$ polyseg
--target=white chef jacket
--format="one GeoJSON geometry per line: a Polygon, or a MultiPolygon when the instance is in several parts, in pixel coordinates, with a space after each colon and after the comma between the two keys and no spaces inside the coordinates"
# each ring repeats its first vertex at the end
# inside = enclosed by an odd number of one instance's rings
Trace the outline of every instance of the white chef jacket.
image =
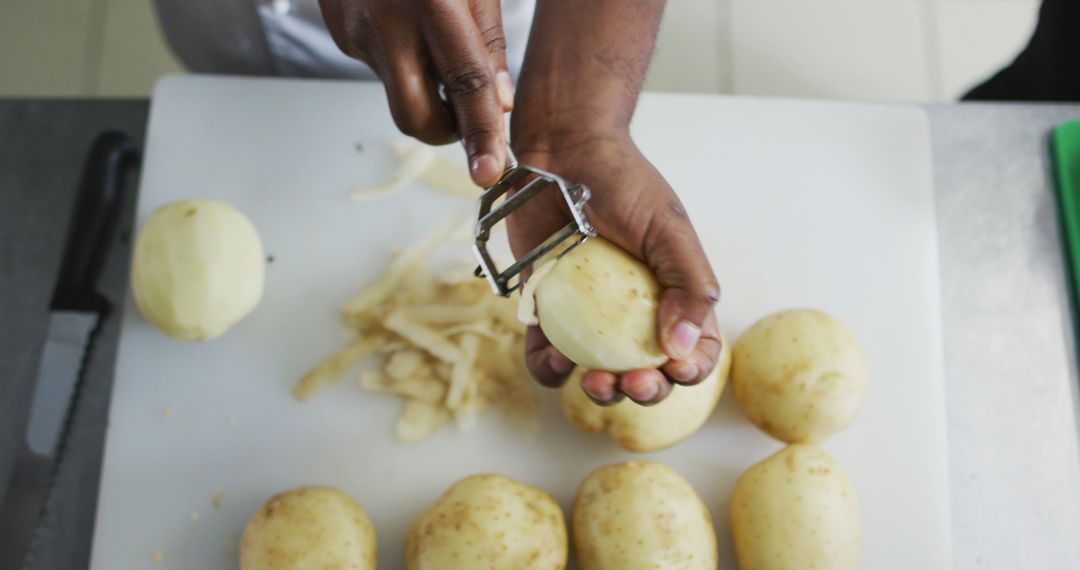
{"type": "MultiPolygon", "coordinates": [[[[164,34],[172,49],[188,68],[195,72],[258,75],[374,79],[374,75],[368,66],[343,54],[336,46],[325,27],[317,0],[155,0],[164,34]]],[[[524,54],[536,0],[501,0],[507,48],[507,60],[512,76],[517,77],[524,54]]]]}

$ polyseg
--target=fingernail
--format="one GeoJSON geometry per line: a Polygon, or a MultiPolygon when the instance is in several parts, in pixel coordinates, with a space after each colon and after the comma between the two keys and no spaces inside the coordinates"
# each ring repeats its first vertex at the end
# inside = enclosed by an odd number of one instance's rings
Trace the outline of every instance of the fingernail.
{"type": "Polygon", "coordinates": [[[495,77],[495,83],[498,96],[501,104],[505,110],[510,110],[513,106],[515,91],[512,81],[508,72],[504,71],[498,71],[495,77]]]}
{"type": "Polygon", "coordinates": [[[671,356],[678,357],[687,357],[692,353],[700,338],[701,334],[701,329],[688,321],[681,320],[672,327],[670,338],[672,350],[677,354],[671,356]]]}
{"type": "Polygon", "coordinates": [[[560,354],[551,354],[548,362],[551,369],[558,374],[567,374],[572,370],[573,364],[570,360],[560,354]]]}
{"type": "Polygon", "coordinates": [[[470,166],[472,175],[475,182],[481,185],[486,185],[500,175],[498,162],[495,157],[489,154],[481,154],[472,159],[470,166]]]}

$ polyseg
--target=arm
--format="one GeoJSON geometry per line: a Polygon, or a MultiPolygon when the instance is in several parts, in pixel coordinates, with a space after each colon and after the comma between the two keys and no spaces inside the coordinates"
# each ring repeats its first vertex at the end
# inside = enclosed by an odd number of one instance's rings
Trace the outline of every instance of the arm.
{"type": "MultiPolygon", "coordinates": [[[[605,371],[591,371],[582,378],[583,389],[598,402],[615,402],[624,394],[641,403],[656,403],[670,392],[672,383],[691,384],[702,381],[717,363],[721,340],[713,309],[720,289],[692,225],[674,191],[638,150],[629,135],[629,125],[647,69],[664,4],[664,0],[539,0],[511,120],[511,143],[517,157],[524,163],[543,168],[591,188],[593,195],[587,213],[600,234],[649,264],[663,288],[659,313],[661,345],[671,360],[659,370],[636,370],[617,376],[605,371]]],[[[567,222],[568,213],[557,197],[547,200],[537,197],[509,218],[511,246],[519,257],[567,222]]],[[[537,326],[529,328],[525,356],[531,372],[544,384],[559,385],[574,366],[551,346],[537,326]]]]}
{"type": "Polygon", "coordinates": [[[511,116],[512,147],[526,151],[552,150],[552,144],[570,137],[571,141],[606,136],[621,136],[626,134],[649,63],[665,0],[588,0],[538,0],[515,103],[521,111],[511,116]]]}

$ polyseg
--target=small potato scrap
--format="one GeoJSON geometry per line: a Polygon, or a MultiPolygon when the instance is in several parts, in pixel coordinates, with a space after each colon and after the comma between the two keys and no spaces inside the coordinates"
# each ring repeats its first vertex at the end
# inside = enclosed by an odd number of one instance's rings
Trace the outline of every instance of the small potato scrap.
{"type": "Polygon", "coordinates": [[[276,495],[265,503],[247,524],[242,537],[240,555],[240,570],[298,570],[327,569],[374,570],[376,566],[376,540],[375,529],[362,508],[345,493],[331,487],[301,487],[276,495]]]}
{"type": "Polygon", "coordinates": [[[867,385],[868,367],[863,351],[856,337],[843,323],[822,311],[810,309],[797,309],[777,312],[761,319],[738,338],[733,349],[732,385],[740,410],[759,428],[785,443],[816,443],[845,428],[854,421],[865,397],[867,385]]]}
{"type": "Polygon", "coordinates": [[[841,467],[823,451],[813,445],[797,444],[787,447],[747,470],[738,480],[732,493],[730,516],[738,564],[741,570],[801,570],[810,569],[855,570],[859,567],[861,535],[859,511],[856,495],[841,467]]]}
{"type": "Polygon", "coordinates": [[[414,523],[407,536],[405,548],[407,570],[560,570],[566,568],[568,552],[566,526],[562,511],[557,502],[543,490],[498,474],[473,475],[454,484],[414,523]]]}
{"type": "Polygon", "coordinates": [[[587,570],[715,570],[718,563],[717,542],[710,514],[693,488],[676,472],[660,463],[652,461],[630,461],[599,468],[588,476],[579,487],[572,511],[572,535],[578,567],[587,570]]]}
{"type": "Polygon", "coordinates": [[[709,418],[720,399],[727,381],[731,362],[731,351],[727,342],[724,338],[719,363],[705,380],[695,386],[674,386],[670,395],[662,401],[652,406],[641,406],[627,399],[610,406],[598,406],[581,390],[580,381],[583,371],[579,367],[561,389],[560,398],[564,414],[579,429],[590,432],[608,431],[615,442],[626,450],[637,452],[650,452],[670,447],[695,433],[709,418]]]}
{"type": "Polygon", "coordinates": [[[508,415],[528,430],[536,430],[536,395],[524,363],[524,328],[516,319],[515,302],[492,295],[486,282],[479,279],[440,279],[427,268],[427,257],[455,229],[448,224],[412,247],[401,252],[383,275],[347,301],[342,316],[356,337],[341,350],[327,357],[301,378],[292,394],[301,401],[371,357],[382,358],[381,370],[365,370],[360,373],[360,386],[371,392],[399,397],[405,402],[394,433],[405,442],[420,442],[451,423],[464,431],[473,427],[479,414],[491,405],[502,404],[508,415]]]}

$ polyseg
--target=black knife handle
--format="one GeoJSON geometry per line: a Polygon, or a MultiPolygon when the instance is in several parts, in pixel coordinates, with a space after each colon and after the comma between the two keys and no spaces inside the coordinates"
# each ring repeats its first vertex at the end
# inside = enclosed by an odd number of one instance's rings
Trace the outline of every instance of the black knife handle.
{"type": "Polygon", "coordinates": [[[127,174],[132,166],[138,166],[139,154],[134,144],[125,134],[115,131],[108,131],[99,135],[94,141],[88,154],[77,189],[65,244],[60,272],[51,303],[51,310],[105,311],[105,301],[96,291],[96,282],[104,263],[112,232],[120,213],[127,174]]]}

